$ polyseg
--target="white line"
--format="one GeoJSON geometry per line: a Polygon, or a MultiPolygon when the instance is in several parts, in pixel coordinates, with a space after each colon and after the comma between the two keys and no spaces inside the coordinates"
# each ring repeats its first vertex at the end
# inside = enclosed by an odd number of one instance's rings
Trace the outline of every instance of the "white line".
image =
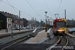
{"type": "Polygon", "coordinates": [[[32,37],[25,42],[23,43],[28,43],[29,41],[33,39],[33,37],[32,37]]]}
{"type": "Polygon", "coordinates": [[[49,39],[50,38],[45,38],[45,39],[37,43],[41,43],[49,39]]]}

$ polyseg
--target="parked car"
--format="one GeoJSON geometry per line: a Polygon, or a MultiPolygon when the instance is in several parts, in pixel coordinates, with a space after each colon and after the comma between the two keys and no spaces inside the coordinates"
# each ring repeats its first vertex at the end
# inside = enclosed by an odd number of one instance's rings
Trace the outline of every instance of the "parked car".
{"type": "Polygon", "coordinates": [[[72,33],[70,34],[74,33],[75,35],[75,28],[73,28],[69,30],[69,33],[72,33]]]}

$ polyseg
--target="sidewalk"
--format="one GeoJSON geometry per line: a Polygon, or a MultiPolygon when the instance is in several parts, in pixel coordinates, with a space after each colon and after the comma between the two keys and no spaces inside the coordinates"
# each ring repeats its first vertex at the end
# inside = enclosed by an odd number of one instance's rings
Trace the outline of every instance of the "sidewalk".
{"type": "Polygon", "coordinates": [[[1,31],[0,29],[0,33],[7,31],[5,30],[7,29],[2,29],[1,31]]]}
{"type": "MultiPolygon", "coordinates": [[[[9,29],[7,33],[6,30],[0,30],[0,35],[6,34],[10,34],[12,31],[10,30],[9,29]]],[[[31,30],[35,30],[33,29],[26,29],[24,30],[19,30],[21,31],[17,30],[13,30],[13,34],[14,33],[25,31],[31,30]]]]}

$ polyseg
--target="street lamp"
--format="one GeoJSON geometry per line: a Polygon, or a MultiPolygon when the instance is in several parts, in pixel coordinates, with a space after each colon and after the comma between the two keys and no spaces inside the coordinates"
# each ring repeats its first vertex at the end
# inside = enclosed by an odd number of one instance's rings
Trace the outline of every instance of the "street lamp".
{"type": "Polygon", "coordinates": [[[47,11],[45,11],[45,15],[46,25],[47,23],[47,11]]]}
{"type": "Polygon", "coordinates": [[[47,11],[45,11],[45,13],[46,25],[45,32],[47,32],[47,11]]]}

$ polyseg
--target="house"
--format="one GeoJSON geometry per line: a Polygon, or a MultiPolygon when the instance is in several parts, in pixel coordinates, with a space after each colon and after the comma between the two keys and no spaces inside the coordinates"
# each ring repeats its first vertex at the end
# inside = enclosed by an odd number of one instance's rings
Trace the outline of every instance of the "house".
{"type": "Polygon", "coordinates": [[[25,28],[27,26],[29,21],[25,18],[23,18],[24,26],[25,28]]]}
{"type": "MultiPolygon", "coordinates": [[[[12,18],[15,22],[13,23],[13,27],[16,28],[18,25],[19,27],[19,17],[16,15],[11,14],[6,12],[0,11],[0,20],[4,21],[3,22],[2,25],[2,29],[11,29],[12,27],[12,18]]],[[[24,23],[22,19],[20,19],[20,27],[24,27],[24,23]]]]}

